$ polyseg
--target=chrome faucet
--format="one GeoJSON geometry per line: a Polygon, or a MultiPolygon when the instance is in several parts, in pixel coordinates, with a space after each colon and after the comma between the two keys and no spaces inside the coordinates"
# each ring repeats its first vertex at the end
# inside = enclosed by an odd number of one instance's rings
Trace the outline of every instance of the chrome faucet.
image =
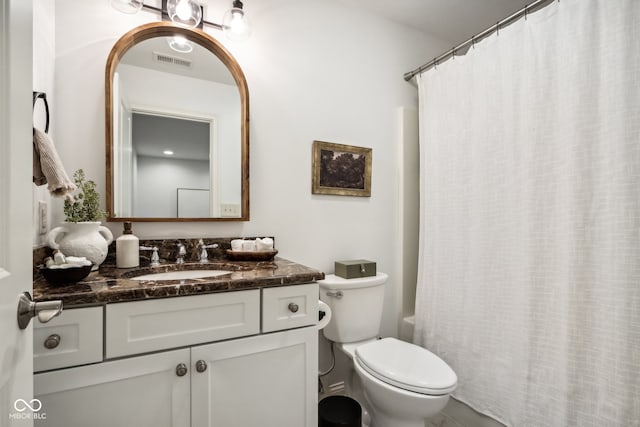
{"type": "Polygon", "coordinates": [[[142,251],[152,251],[152,254],[150,260],[150,266],[153,267],[159,266],[160,264],[158,253],[158,248],[154,246],[152,247],[141,246],[138,248],[142,251]]]}
{"type": "Polygon", "coordinates": [[[208,261],[208,254],[207,249],[212,249],[217,248],[220,246],[216,243],[208,245],[205,245],[203,239],[200,239],[199,242],[200,253],[199,254],[199,262],[202,263],[207,263],[208,261]]]}
{"type": "Polygon", "coordinates": [[[178,252],[176,258],[176,264],[180,264],[184,263],[184,257],[186,254],[186,249],[184,245],[179,241],[177,242],[178,252]]]}

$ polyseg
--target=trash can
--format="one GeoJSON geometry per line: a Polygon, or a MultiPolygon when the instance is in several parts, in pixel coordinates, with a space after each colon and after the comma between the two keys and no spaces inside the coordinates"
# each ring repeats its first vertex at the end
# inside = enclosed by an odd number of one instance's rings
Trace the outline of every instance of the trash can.
{"type": "Polygon", "coordinates": [[[361,406],[357,401],[347,396],[336,396],[328,396],[320,401],[318,411],[319,427],[361,427],[361,406]]]}

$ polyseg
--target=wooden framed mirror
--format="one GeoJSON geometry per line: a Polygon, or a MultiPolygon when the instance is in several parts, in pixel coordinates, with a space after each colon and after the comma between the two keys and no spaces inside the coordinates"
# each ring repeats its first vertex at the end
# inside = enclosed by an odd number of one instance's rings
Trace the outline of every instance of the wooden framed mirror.
{"type": "Polygon", "coordinates": [[[123,35],[112,48],[107,61],[105,78],[106,146],[106,188],[108,221],[249,221],[249,95],[245,77],[238,63],[218,41],[199,29],[190,29],[166,22],[155,22],[138,27],[123,35]]]}

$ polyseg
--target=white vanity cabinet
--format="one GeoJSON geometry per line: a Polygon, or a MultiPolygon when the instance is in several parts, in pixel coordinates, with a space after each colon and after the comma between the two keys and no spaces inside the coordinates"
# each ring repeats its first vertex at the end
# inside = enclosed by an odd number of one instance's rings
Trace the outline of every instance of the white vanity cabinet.
{"type": "Polygon", "coordinates": [[[179,377],[176,372],[176,367],[183,363],[188,368],[190,357],[188,348],[154,354],[47,372],[34,375],[34,384],[35,396],[42,404],[41,413],[46,414],[46,419],[35,420],[35,426],[68,427],[123,427],[127,426],[154,427],[190,427],[190,379],[188,374],[179,377]]]}
{"type": "MultiPolygon", "coordinates": [[[[73,366],[34,374],[35,397],[41,400],[46,419],[36,420],[36,425],[62,427],[110,426],[161,427],[165,426],[220,427],[315,427],[317,423],[317,295],[317,283],[272,288],[106,305],[104,325],[104,361],[82,366],[73,366]],[[265,311],[278,317],[279,331],[271,332],[263,327],[265,311]]],[[[65,316],[75,319],[74,311],[89,310],[81,309],[63,311],[61,323],[65,316]]],[[[58,358],[56,367],[63,364],[58,358]]]]}

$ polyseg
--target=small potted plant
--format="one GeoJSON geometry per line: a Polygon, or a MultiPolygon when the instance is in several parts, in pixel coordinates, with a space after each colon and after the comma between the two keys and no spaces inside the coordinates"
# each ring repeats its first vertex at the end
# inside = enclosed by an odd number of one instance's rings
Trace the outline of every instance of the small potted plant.
{"type": "Polygon", "coordinates": [[[66,199],[64,203],[64,211],[66,218],[65,224],[50,231],[47,237],[47,243],[51,248],[60,250],[63,254],[72,256],[85,257],[94,264],[94,271],[105,259],[108,252],[108,246],[113,240],[113,236],[109,229],[101,225],[100,220],[105,216],[105,212],[100,209],[100,196],[96,189],[96,185],[94,181],[86,179],[83,169],[78,169],[73,176],[77,191],[72,201],[66,199]]]}
{"type": "Polygon", "coordinates": [[[66,216],[66,221],[75,223],[82,222],[94,222],[99,221],[105,216],[105,212],[100,209],[100,196],[96,189],[96,185],[94,181],[90,180],[86,180],[83,169],[78,169],[73,176],[77,189],[78,193],[74,196],[73,201],[65,200],[64,205],[64,212],[66,216]]]}

